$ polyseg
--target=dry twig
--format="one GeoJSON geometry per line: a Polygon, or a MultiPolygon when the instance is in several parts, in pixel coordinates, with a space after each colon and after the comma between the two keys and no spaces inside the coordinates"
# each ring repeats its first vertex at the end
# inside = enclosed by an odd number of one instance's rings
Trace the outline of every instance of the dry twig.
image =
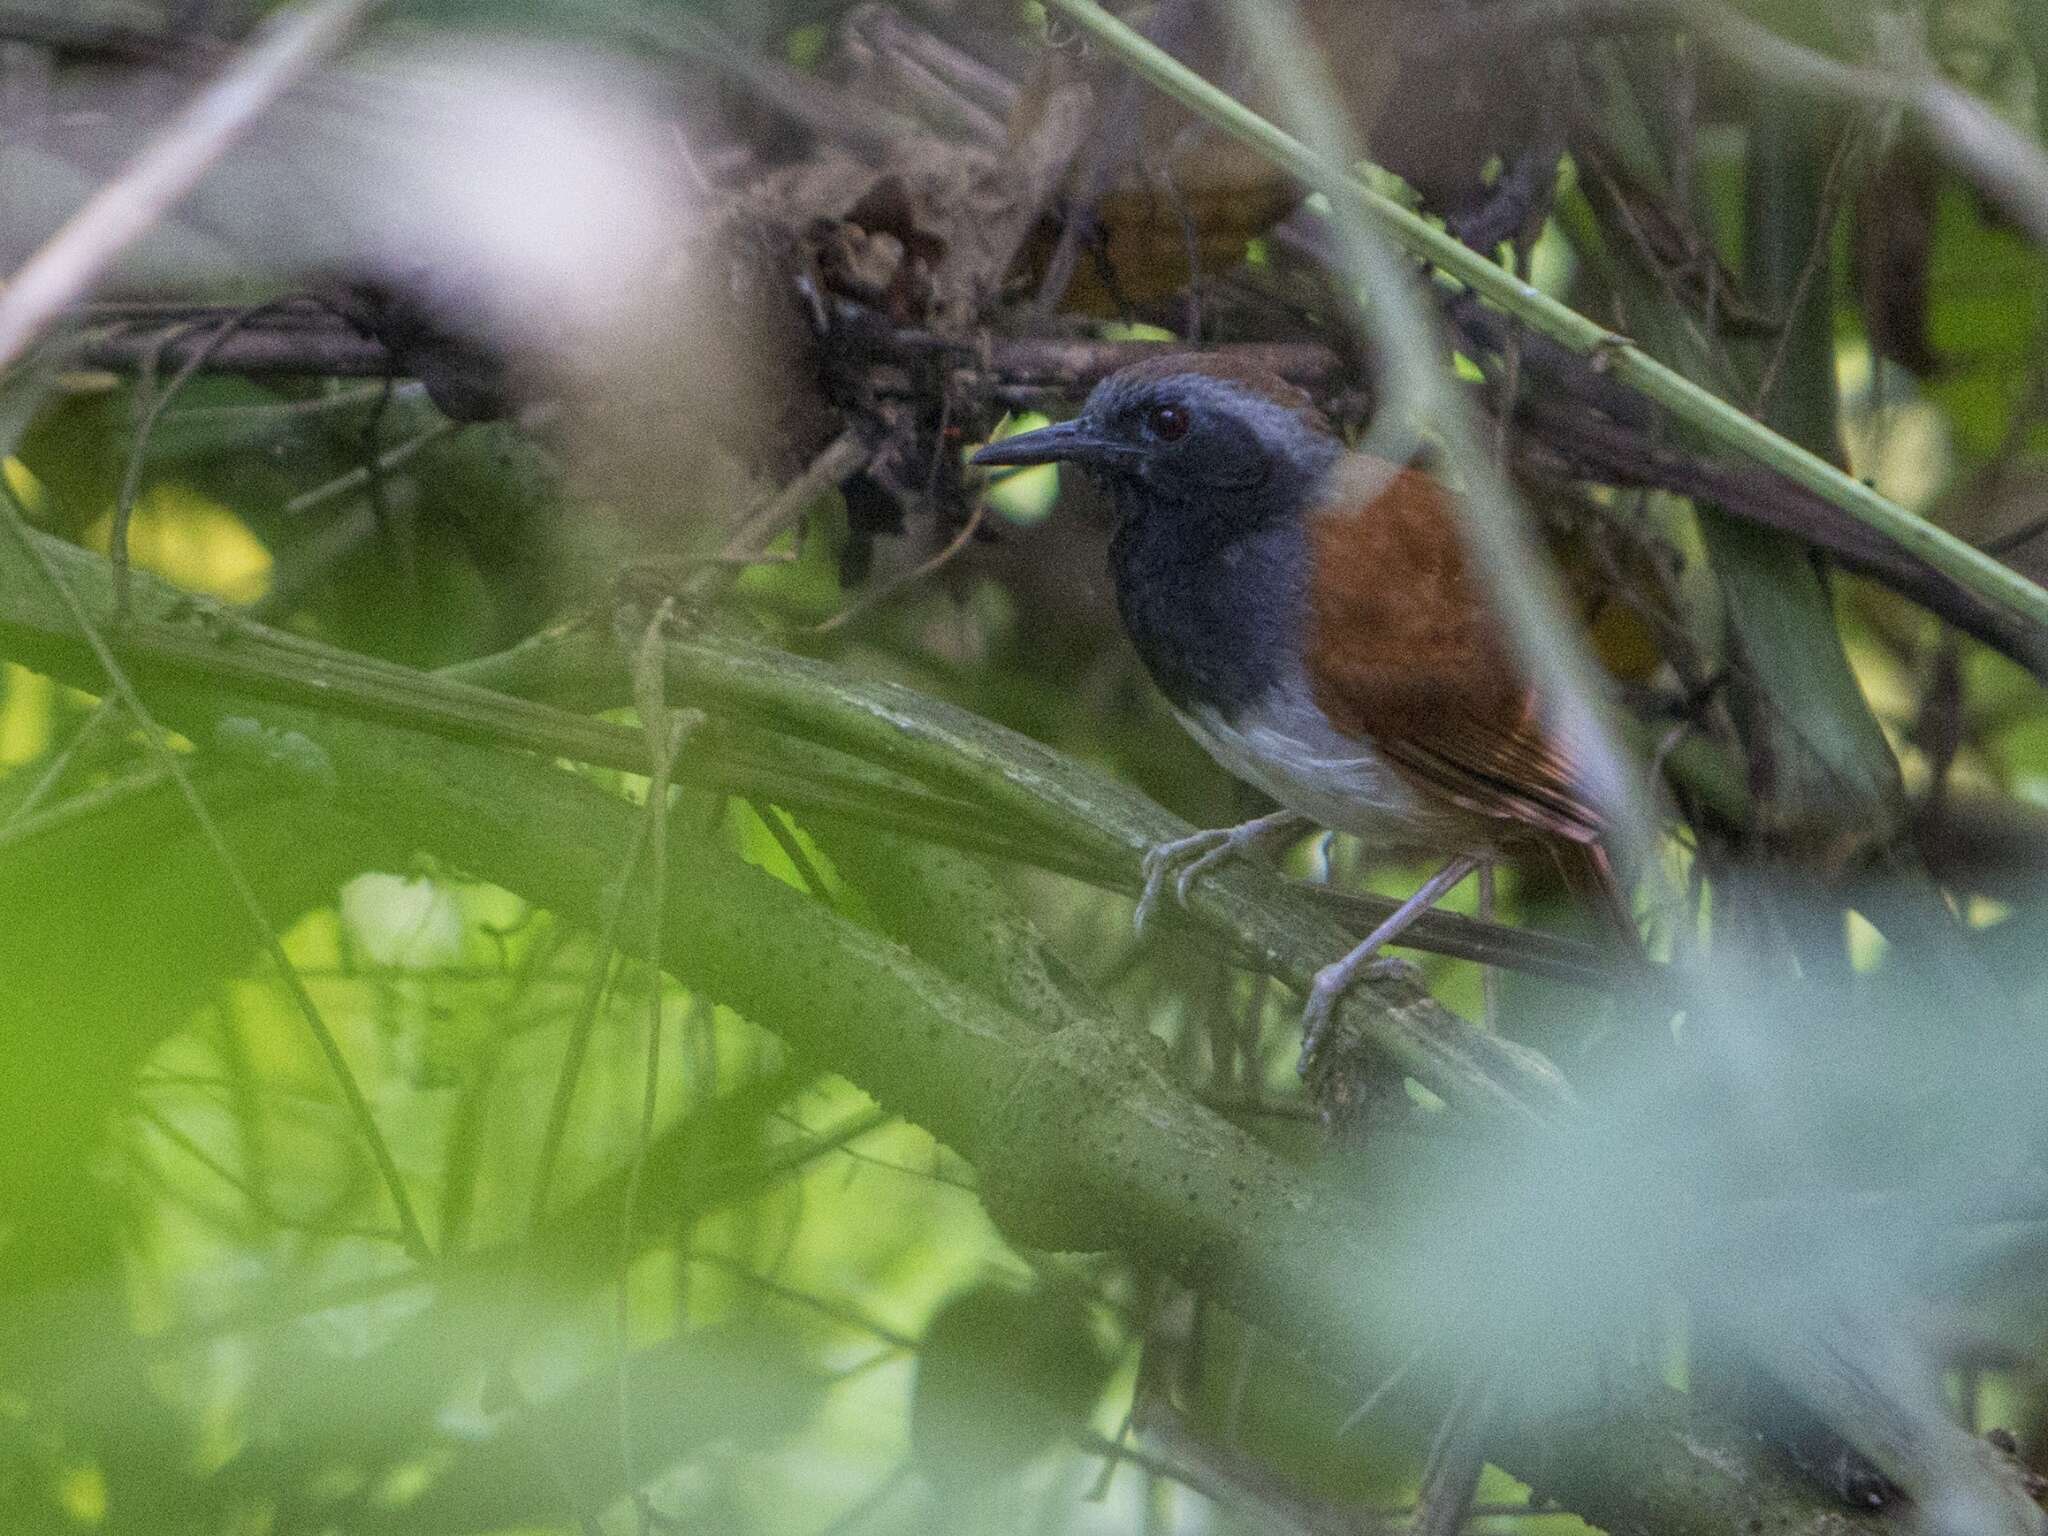
{"type": "Polygon", "coordinates": [[[0,290],[0,369],[15,363],[62,309],[88,291],[108,266],[154,225],[306,70],[340,47],[380,0],[312,0],[277,14],[231,67],[198,95],[172,123],[118,175],[98,191],[0,290]]]}

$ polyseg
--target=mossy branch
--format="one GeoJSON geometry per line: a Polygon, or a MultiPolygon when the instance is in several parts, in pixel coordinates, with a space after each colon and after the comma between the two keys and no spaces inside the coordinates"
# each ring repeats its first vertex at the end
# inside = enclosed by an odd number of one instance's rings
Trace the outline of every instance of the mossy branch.
{"type": "MultiPolygon", "coordinates": [[[[691,845],[667,890],[666,967],[931,1130],[973,1161],[989,1208],[1017,1241],[1058,1249],[1114,1248],[1177,1275],[1340,1377],[1367,1387],[1393,1369],[1386,1324],[1372,1311],[1400,1267],[1379,1223],[1347,1196],[1286,1163],[1197,1102],[1166,1075],[1150,1041],[1080,1015],[1058,1030],[1013,1012],[713,846],[691,845]]],[[[635,817],[633,807],[547,767],[470,746],[292,712],[289,721],[329,750],[352,810],[397,824],[440,854],[576,921],[594,920],[635,817]]],[[[1624,1418],[1522,1426],[1495,1453],[1509,1469],[1599,1526],[1687,1532],[1744,1529],[1853,1533],[1872,1524],[1843,1514],[1760,1451],[1751,1436],[1655,1388],[1624,1418]]],[[[1438,1382],[1417,1382],[1423,1411],[1437,1398],[1438,1382]]],[[[621,932],[641,931],[630,912],[621,932]]]]}

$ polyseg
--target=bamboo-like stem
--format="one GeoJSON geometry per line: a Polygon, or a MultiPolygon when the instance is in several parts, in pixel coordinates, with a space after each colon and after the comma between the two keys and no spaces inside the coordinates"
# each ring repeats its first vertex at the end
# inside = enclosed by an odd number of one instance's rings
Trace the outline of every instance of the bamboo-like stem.
{"type": "MultiPolygon", "coordinates": [[[[1711,517],[1702,528],[1728,605],[1730,631],[1747,679],[1768,700],[1752,723],[1753,756],[1772,765],[1771,790],[1759,803],[1759,831],[1782,851],[1807,849],[1850,834],[1875,847],[1890,836],[1903,811],[1903,793],[1896,762],[1846,657],[1826,581],[1794,541],[1711,517]]],[[[1761,92],[1751,118],[1744,259],[1750,292],[1761,304],[1785,315],[1786,332],[1744,376],[1762,380],[1761,416],[1774,427],[1818,454],[1838,454],[1831,291],[1832,237],[1823,181],[1832,137],[1807,106],[1774,89],[1761,92]]],[[[1812,934],[1801,952],[1816,962],[1825,948],[1842,949],[1838,933],[1829,947],[1812,934]]]]}
{"type": "MultiPolygon", "coordinates": [[[[573,698],[585,709],[625,702],[613,652],[580,636],[561,636],[433,675],[338,651],[240,619],[205,620],[229,627],[213,634],[144,617],[121,627],[109,640],[124,664],[155,686],[199,687],[316,708],[350,718],[401,724],[442,737],[634,772],[646,755],[640,735],[630,728],[479,686],[471,678],[573,698]]],[[[1136,861],[1079,846],[1070,836],[997,824],[975,799],[941,792],[852,756],[775,733],[728,724],[706,733],[689,756],[682,778],[701,787],[745,794],[804,813],[843,817],[874,829],[1066,876],[1130,896],[1143,887],[1136,861]]],[[[1576,941],[1435,911],[1406,934],[1410,947],[1596,987],[1623,984],[1595,948],[1576,941]]],[[[77,640],[42,628],[42,618],[0,603],[0,641],[18,658],[89,687],[96,681],[77,640]]],[[[154,788],[160,775],[142,776],[26,814],[0,829],[0,854],[103,809],[103,802],[154,788]]],[[[1361,937],[1385,919],[1394,902],[1298,884],[1295,889],[1361,937]]],[[[1688,779],[1739,823],[1741,789],[1719,765],[1693,754],[1688,779]]],[[[74,579],[89,577],[91,556],[54,542],[48,551],[74,579]]],[[[1239,963],[1257,968],[1264,959],[1225,933],[1239,963]]],[[[736,640],[712,643],[751,655],[778,655],[736,640]]]]}
{"type": "MultiPolygon", "coordinates": [[[[943,791],[978,800],[1039,836],[1068,839],[1094,856],[1133,868],[1147,851],[1193,830],[1142,795],[1004,727],[892,683],[852,679],[820,663],[702,635],[671,644],[669,662],[673,691],[715,713],[728,710],[922,779],[943,791]]],[[[1464,1111],[1531,1127],[1556,1128],[1573,1114],[1574,1096],[1543,1057],[1479,1030],[1439,1004],[1411,978],[1387,975],[1368,978],[1345,997],[1369,1038],[1399,1067],[1464,1111]]],[[[1201,923],[1234,934],[1261,966],[1304,995],[1320,967],[1348,948],[1347,932],[1321,907],[1253,861],[1239,859],[1208,873],[1190,890],[1189,910],[1201,923]]]]}
{"type": "Polygon", "coordinates": [[[2016,571],[1925,521],[1769,428],[1638,348],[1631,340],[1578,313],[1465,246],[1418,215],[1321,160],[1304,144],[1158,49],[1091,0],[1047,0],[1051,5],[1152,84],[1311,186],[1340,186],[1370,213],[1402,247],[1576,353],[1603,360],[1612,374],[1710,437],[1787,476],[1986,599],[2048,630],[2048,592],[2016,571]]]}

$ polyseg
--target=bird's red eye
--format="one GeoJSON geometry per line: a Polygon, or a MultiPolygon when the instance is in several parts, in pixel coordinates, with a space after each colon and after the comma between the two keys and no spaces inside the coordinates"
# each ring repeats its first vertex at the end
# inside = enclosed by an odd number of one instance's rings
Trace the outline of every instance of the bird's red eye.
{"type": "Polygon", "coordinates": [[[1185,437],[1191,425],[1190,416],[1185,408],[1175,404],[1166,403],[1153,406],[1146,418],[1146,424],[1152,435],[1163,441],[1172,442],[1185,437]]]}

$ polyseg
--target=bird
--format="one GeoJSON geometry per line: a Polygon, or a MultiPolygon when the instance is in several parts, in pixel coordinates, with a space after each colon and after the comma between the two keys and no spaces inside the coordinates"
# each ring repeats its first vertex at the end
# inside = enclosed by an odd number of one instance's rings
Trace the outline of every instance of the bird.
{"type": "Polygon", "coordinates": [[[1468,875],[1502,857],[1544,850],[1634,949],[1641,941],[1607,841],[1612,823],[1573,743],[1557,731],[1465,544],[1454,490],[1431,471],[1349,448],[1306,392],[1253,364],[1219,354],[1173,353],[1129,365],[1098,382],[1075,418],[990,442],[971,458],[978,467],[1071,463],[1106,485],[1114,511],[1108,561],[1120,617],[1138,656],[1184,727],[1228,773],[1266,793],[1282,810],[1158,845],[1147,854],[1137,920],[1142,930],[1169,876],[1182,903],[1194,878],[1214,863],[1308,822],[1353,835],[1380,856],[1442,860],[1439,870],[1354,949],[1319,970],[1304,1005],[1306,1061],[1339,999],[1380,951],[1468,875]]]}

